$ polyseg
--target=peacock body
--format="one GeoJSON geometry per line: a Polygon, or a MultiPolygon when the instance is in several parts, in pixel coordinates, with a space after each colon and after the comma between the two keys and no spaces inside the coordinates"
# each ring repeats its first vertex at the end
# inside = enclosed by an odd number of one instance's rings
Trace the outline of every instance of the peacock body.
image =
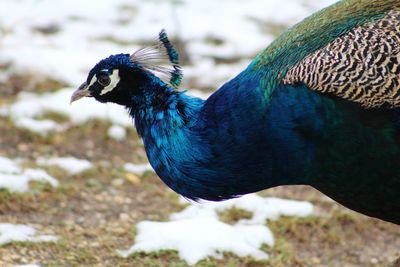
{"type": "Polygon", "coordinates": [[[149,161],[162,180],[175,191],[190,199],[222,200],[280,185],[311,185],[340,203],[361,213],[395,223],[400,224],[400,19],[400,2],[396,0],[344,0],[311,16],[287,31],[255,58],[243,72],[220,88],[205,101],[176,90],[182,77],[178,63],[178,56],[164,32],[160,32],[160,43],[156,48],[140,50],[133,54],[114,55],[100,61],[91,71],[86,81],[73,95],[71,101],[89,95],[101,102],[114,102],[125,106],[134,120],[137,131],[142,136],[149,161]],[[164,48],[172,64],[170,71],[150,62],[162,54],[155,51],[164,48]],[[158,73],[170,75],[169,83],[160,79],[158,73]]]}

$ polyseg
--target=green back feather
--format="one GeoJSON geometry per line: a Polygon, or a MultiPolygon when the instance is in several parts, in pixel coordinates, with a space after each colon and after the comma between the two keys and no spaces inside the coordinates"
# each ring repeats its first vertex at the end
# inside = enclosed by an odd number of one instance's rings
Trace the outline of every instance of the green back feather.
{"type": "Polygon", "coordinates": [[[353,28],[381,18],[391,10],[400,9],[400,0],[344,0],[320,11],[302,21],[288,30],[278,38],[260,54],[255,59],[253,64],[257,69],[269,64],[274,64],[275,68],[278,72],[280,77],[284,76],[287,69],[294,65],[311,53],[325,46],[330,42],[339,36],[348,32],[353,28]]]}
{"type": "Polygon", "coordinates": [[[256,72],[262,72],[264,76],[260,83],[260,89],[262,88],[265,98],[269,99],[276,86],[277,82],[283,78],[291,67],[295,65],[310,54],[325,46],[336,38],[350,31],[355,27],[383,18],[390,10],[400,10],[400,0],[343,0],[312,15],[289,29],[279,37],[254,59],[248,70],[256,72]]]}

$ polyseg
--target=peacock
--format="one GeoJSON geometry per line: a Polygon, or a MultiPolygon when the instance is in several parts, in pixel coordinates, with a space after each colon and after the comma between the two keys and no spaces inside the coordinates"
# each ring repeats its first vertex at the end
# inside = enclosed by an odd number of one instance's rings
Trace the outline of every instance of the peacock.
{"type": "Polygon", "coordinates": [[[245,70],[226,83],[205,100],[190,96],[186,91],[178,90],[183,76],[178,54],[164,30],[160,31],[156,45],[140,49],[133,53],[112,55],[98,62],[90,71],[86,80],[72,95],[71,102],[86,96],[93,97],[100,102],[113,102],[124,106],[133,119],[138,133],[141,137],[150,163],[165,184],[188,199],[219,201],[282,185],[310,185],[345,206],[360,213],[400,225],[400,0],[343,0],[312,15],[285,32],[252,60],[245,70]],[[167,60],[168,66],[161,64],[167,60]]]}

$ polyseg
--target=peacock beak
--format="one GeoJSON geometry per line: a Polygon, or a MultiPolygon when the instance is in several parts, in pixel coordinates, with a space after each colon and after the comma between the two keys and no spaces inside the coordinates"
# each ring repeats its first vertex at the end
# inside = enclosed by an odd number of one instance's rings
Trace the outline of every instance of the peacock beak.
{"type": "Polygon", "coordinates": [[[71,103],[84,97],[90,96],[90,93],[89,88],[86,82],[83,83],[83,84],[79,86],[79,88],[75,91],[74,92],[71,97],[70,102],[71,103]]]}

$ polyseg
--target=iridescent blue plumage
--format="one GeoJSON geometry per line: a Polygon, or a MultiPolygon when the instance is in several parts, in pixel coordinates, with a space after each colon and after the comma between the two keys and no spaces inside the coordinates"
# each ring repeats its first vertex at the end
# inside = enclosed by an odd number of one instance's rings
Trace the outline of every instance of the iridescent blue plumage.
{"type": "Polygon", "coordinates": [[[162,111],[162,116],[155,114],[153,106],[140,114],[133,113],[138,131],[142,135],[149,160],[162,179],[173,189],[186,197],[195,199],[221,200],[279,185],[305,183],[305,166],[312,160],[313,138],[321,133],[323,126],[320,110],[322,101],[318,95],[305,87],[281,86],[269,103],[260,87],[258,91],[259,77],[250,75],[245,71],[233,80],[226,84],[206,101],[193,98],[181,93],[172,96],[168,112],[162,111]],[[179,102],[182,107],[178,109],[179,102]],[[236,93],[232,94],[233,88],[236,93]]]}
{"type": "Polygon", "coordinates": [[[344,205],[362,213],[400,224],[400,169],[398,165],[400,158],[400,112],[396,102],[400,93],[399,83],[400,67],[395,61],[390,64],[390,74],[385,62],[390,62],[390,57],[400,56],[400,46],[386,40],[384,36],[400,35],[400,4],[395,0],[380,0],[381,5],[371,6],[368,0],[346,0],[313,16],[286,33],[261,54],[239,75],[225,84],[206,100],[195,98],[177,90],[182,75],[179,71],[178,57],[164,31],[160,33],[160,40],[167,53],[172,69],[166,69],[148,62],[149,58],[158,58],[159,51],[142,49],[132,55],[123,54],[112,56],[98,63],[90,73],[88,79],[73,96],[71,100],[90,95],[102,102],[114,102],[125,106],[135,121],[136,129],[143,139],[145,149],[151,164],[163,181],[174,190],[188,198],[195,199],[222,200],[280,185],[306,184],[313,186],[344,205]],[[380,31],[380,42],[386,46],[392,44],[391,53],[382,54],[361,36],[372,36],[380,31]],[[166,82],[155,74],[160,72],[169,76],[166,82]],[[376,80],[369,80],[369,73],[375,74],[376,80]],[[335,56],[333,62],[329,61],[331,54],[335,56]],[[321,40],[315,38],[319,33],[321,40]]]}

